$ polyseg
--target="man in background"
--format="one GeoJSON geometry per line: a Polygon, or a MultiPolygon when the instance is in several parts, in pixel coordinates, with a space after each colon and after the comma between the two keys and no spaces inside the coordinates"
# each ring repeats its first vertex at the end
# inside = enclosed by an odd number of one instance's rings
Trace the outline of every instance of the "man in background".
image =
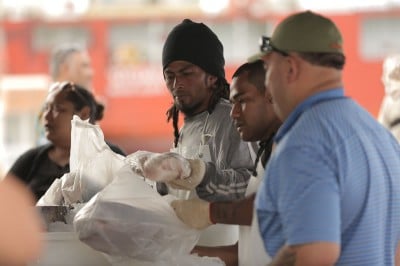
{"type": "Polygon", "coordinates": [[[394,54],[386,57],[383,63],[382,84],[383,82],[385,93],[378,116],[378,121],[387,128],[388,128],[398,141],[400,141],[400,54],[394,54]]]}
{"type": "Polygon", "coordinates": [[[87,51],[84,47],[74,43],[67,43],[56,47],[53,51],[50,60],[49,64],[50,68],[50,74],[53,82],[60,82],[67,81],[72,82],[90,90],[92,90],[93,69],[91,65],[90,57],[87,51]]]}
{"type": "MultiPolygon", "coordinates": [[[[92,81],[94,72],[91,63],[90,57],[86,48],[76,43],[66,43],[55,47],[51,54],[49,64],[49,73],[51,77],[51,82],[63,82],[67,81],[78,85],[92,92],[92,81]]],[[[41,116],[44,110],[40,110],[39,114],[39,118],[36,125],[37,138],[37,144],[42,145],[40,144],[48,143],[44,135],[44,129],[41,124],[41,116]]]]}

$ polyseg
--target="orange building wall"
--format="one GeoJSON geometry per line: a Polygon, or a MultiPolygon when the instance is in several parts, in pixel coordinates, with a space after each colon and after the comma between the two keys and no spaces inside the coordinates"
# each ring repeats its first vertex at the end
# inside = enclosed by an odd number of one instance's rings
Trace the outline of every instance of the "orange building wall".
{"type": "MultiPolygon", "coordinates": [[[[123,97],[106,97],[107,79],[106,72],[109,65],[109,59],[107,43],[109,22],[105,20],[87,20],[89,21],[71,22],[88,29],[91,35],[91,42],[88,47],[95,71],[94,89],[106,106],[105,116],[101,124],[106,137],[125,148],[129,152],[145,148],[160,151],[168,149],[171,145],[173,137],[172,124],[167,124],[165,113],[171,103],[171,99],[165,87],[161,88],[165,93],[157,96],[123,97]]],[[[383,87],[380,81],[382,60],[368,61],[359,54],[360,24],[363,18],[374,14],[337,14],[329,15],[336,23],[342,32],[344,40],[344,45],[347,61],[344,72],[344,81],[346,94],[353,98],[369,111],[373,116],[377,115],[383,95],[383,87]]],[[[5,28],[7,40],[4,54],[7,55],[5,68],[5,72],[11,74],[23,74],[48,73],[48,59],[50,51],[36,51],[30,46],[32,30],[35,26],[47,22],[36,21],[15,23],[7,22],[0,22],[0,27],[5,28]]],[[[238,65],[227,64],[226,69],[228,80],[238,65]]],[[[159,83],[162,76],[161,70],[158,77],[154,77],[159,83]]],[[[392,14],[399,15],[400,11],[392,14]]]]}
{"type": "Polygon", "coordinates": [[[358,102],[369,111],[372,115],[377,116],[384,93],[384,89],[381,83],[382,60],[376,61],[367,61],[360,56],[359,49],[360,44],[359,31],[362,15],[348,15],[346,16],[335,16],[334,20],[342,33],[344,41],[344,48],[346,56],[346,65],[343,73],[344,79],[345,90],[347,94],[358,102]]]}

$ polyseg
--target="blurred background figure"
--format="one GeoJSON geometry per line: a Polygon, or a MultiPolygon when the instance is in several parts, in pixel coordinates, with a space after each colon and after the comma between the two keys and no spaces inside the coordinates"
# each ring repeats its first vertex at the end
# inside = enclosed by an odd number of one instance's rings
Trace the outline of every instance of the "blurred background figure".
{"type": "MultiPolygon", "coordinates": [[[[60,82],[69,81],[75,84],[77,84],[90,91],[93,91],[92,88],[93,70],[88,52],[84,47],[76,43],[66,43],[55,47],[51,55],[49,63],[49,73],[53,82],[60,82]]],[[[36,126],[38,139],[37,143],[40,145],[46,143],[47,141],[41,122],[41,117],[43,113],[42,109],[39,114],[39,118],[36,126]]]]}
{"type": "MultiPolygon", "coordinates": [[[[94,124],[103,117],[104,106],[96,102],[93,95],[88,90],[81,86],[65,82],[63,83],[56,83],[49,89],[49,93],[46,100],[42,117],[42,121],[45,129],[45,136],[49,143],[44,144],[29,150],[21,155],[12,166],[9,173],[14,175],[28,185],[34,194],[37,200],[43,195],[56,178],[60,178],[64,174],[69,172],[69,164],[71,141],[71,122],[73,115],[77,115],[83,120],[89,119],[90,123],[94,124]]],[[[112,144],[108,144],[113,151],[121,155],[125,155],[123,151],[118,147],[112,144]]]]}
{"type": "Polygon", "coordinates": [[[49,64],[51,79],[55,82],[69,81],[79,85],[91,91],[92,91],[92,81],[94,72],[91,63],[90,57],[86,49],[82,46],[78,44],[74,43],[67,43],[59,46],[54,49],[51,56],[49,64]]]}
{"type": "Polygon", "coordinates": [[[383,63],[382,76],[382,82],[384,86],[385,94],[381,106],[378,117],[378,121],[391,131],[398,141],[400,141],[400,54],[394,54],[386,57],[383,63]]]}
{"type": "Polygon", "coordinates": [[[20,182],[10,175],[0,182],[0,233],[1,237],[0,246],[0,265],[26,265],[27,263],[34,262],[39,256],[42,248],[41,237],[41,228],[42,226],[40,218],[33,206],[34,202],[32,195],[20,182]]]}

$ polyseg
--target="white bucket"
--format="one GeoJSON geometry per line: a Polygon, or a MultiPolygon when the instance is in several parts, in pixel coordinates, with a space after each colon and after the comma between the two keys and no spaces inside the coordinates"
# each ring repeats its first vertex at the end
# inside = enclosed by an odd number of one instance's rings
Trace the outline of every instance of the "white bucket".
{"type": "Polygon", "coordinates": [[[76,232],[48,232],[44,234],[45,247],[41,257],[34,263],[28,266],[109,266],[111,265],[103,254],[93,249],[80,241],[75,233],[76,232]]]}

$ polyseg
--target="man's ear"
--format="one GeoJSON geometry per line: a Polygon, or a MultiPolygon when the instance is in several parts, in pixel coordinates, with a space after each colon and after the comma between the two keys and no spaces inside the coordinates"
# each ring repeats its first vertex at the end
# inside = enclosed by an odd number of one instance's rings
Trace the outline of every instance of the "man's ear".
{"type": "Polygon", "coordinates": [[[83,120],[86,120],[90,118],[90,108],[87,106],[83,107],[78,113],[79,117],[83,120]]]}
{"type": "Polygon", "coordinates": [[[267,89],[265,95],[267,99],[267,101],[271,104],[273,104],[273,99],[271,94],[267,89]]]}
{"type": "Polygon", "coordinates": [[[300,65],[297,59],[293,56],[289,56],[286,58],[287,64],[286,79],[289,84],[293,83],[293,82],[297,81],[298,77],[300,73],[300,65]]]}
{"type": "Polygon", "coordinates": [[[214,88],[216,84],[218,78],[215,76],[211,75],[207,75],[207,81],[208,83],[213,85],[214,88]]]}

